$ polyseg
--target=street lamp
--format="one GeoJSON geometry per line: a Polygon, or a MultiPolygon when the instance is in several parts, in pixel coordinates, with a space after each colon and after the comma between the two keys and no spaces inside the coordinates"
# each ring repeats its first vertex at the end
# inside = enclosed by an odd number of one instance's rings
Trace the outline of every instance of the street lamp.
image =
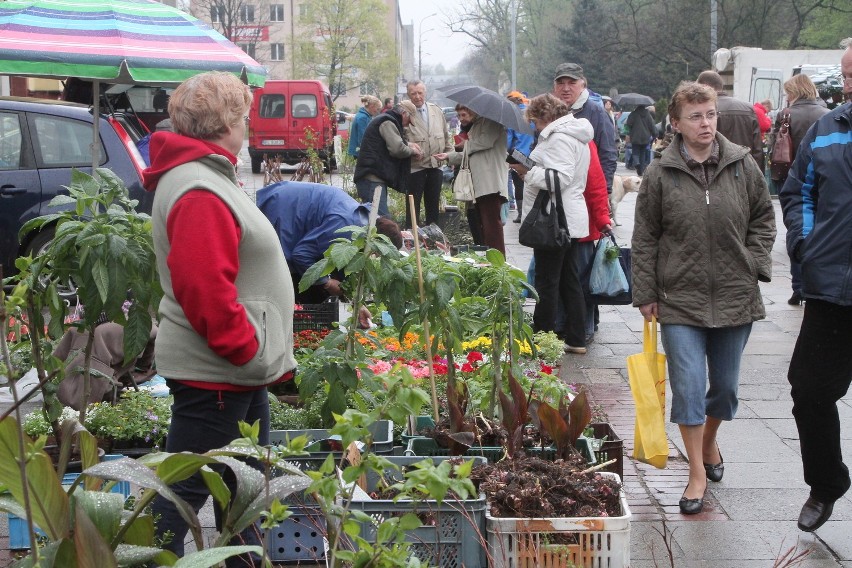
{"type": "Polygon", "coordinates": [[[510,21],[511,29],[511,86],[512,90],[517,89],[516,80],[516,28],[517,12],[518,8],[517,4],[517,0],[512,0],[511,7],[511,23],[510,21]]]}
{"type": "MultiPolygon", "coordinates": [[[[419,63],[418,72],[418,79],[422,79],[422,32],[423,34],[422,26],[423,22],[432,17],[437,16],[437,13],[433,13],[425,17],[420,20],[418,26],[418,65],[419,63]]],[[[432,29],[428,29],[427,32],[434,30],[432,29]]]]}

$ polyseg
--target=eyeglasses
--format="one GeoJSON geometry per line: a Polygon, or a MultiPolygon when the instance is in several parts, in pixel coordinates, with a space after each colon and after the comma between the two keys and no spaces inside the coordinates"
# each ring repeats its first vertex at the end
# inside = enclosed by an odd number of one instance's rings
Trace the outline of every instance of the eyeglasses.
{"type": "Polygon", "coordinates": [[[689,121],[693,123],[698,123],[705,119],[709,122],[712,122],[717,119],[720,113],[716,111],[709,111],[705,114],[699,113],[693,113],[689,115],[681,118],[689,121]]]}
{"type": "Polygon", "coordinates": [[[244,122],[247,126],[250,122],[250,117],[247,115],[243,117],[244,122]]]}

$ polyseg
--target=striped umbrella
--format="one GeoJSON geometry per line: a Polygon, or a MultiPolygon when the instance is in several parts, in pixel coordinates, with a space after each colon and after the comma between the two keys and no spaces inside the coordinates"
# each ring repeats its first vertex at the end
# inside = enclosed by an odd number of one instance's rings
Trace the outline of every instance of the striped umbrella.
{"type": "Polygon", "coordinates": [[[139,84],[155,86],[173,86],[196,74],[207,71],[222,71],[234,73],[251,86],[263,86],[267,70],[207,24],[173,7],[150,0],[0,0],[0,74],[25,76],[63,78],[70,77],[124,84],[139,84]]]}

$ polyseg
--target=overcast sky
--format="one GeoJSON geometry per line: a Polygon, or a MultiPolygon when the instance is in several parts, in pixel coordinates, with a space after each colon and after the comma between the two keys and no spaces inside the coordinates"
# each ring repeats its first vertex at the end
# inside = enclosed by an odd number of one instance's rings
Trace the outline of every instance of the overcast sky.
{"type": "Polygon", "coordinates": [[[452,13],[454,7],[459,6],[459,0],[399,0],[400,16],[403,24],[413,23],[415,67],[419,63],[418,59],[419,37],[422,26],[422,49],[424,65],[435,65],[442,62],[447,69],[456,65],[466,54],[470,47],[468,36],[458,33],[452,35],[445,23],[448,15],[452,13]],[[429,17],[432,13],[438,15],[429,17]]]}

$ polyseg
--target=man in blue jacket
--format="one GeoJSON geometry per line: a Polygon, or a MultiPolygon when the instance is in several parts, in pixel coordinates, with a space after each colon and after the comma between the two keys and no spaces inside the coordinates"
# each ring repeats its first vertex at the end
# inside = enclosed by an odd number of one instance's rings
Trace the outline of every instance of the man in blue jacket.
{"type": "MultiPolygon", "coordinates": [[[[349,226],[367,226],[370,204],[360,204],[342,189],[328,185],[304,182],[282,181],[257,191],[257,205],[275,228],[291,273],[296,294],[296,301],[304,303],[319,303],[331,296],[341,296],[340,275],[335,274],[321,279],[304,292],[298,292],[299,281],[309,267],[321,259],[333,240],[350,235],[336,232],[341,228],[349,226]]],[[[402,237],[398,225],[388,218],[378,217],[376,226],[379,233],[387,235],[399,249],[402,245],[402,237]]]]}
{"type": "MultiPolygon", "coordinates": [[[[847,103],[825,115],[812,125],[802,141],[787,179],[779,194],[787,230],[787,247],[791,259],[800,262],[802,273],[802,295],[805,301],[804,317],[788,372],[795,419],[799,434],[805,481],[810,487],[810,494],[800,513],[797,527],[810,533],[824,524],[832,514],[834,504],[850,488],[850,475],[841,453],[840,422],[837,403],[847,392],[852,381],[852,272],[849,265],[852,246],[852,162],[848,159],[852,143],[852,103],[847,103]]],[[[841,68],[844,79],[843,91],[848,101],[852,93],[852,37],[840,44],[846,48],[841,60],[841,68]]]]}

